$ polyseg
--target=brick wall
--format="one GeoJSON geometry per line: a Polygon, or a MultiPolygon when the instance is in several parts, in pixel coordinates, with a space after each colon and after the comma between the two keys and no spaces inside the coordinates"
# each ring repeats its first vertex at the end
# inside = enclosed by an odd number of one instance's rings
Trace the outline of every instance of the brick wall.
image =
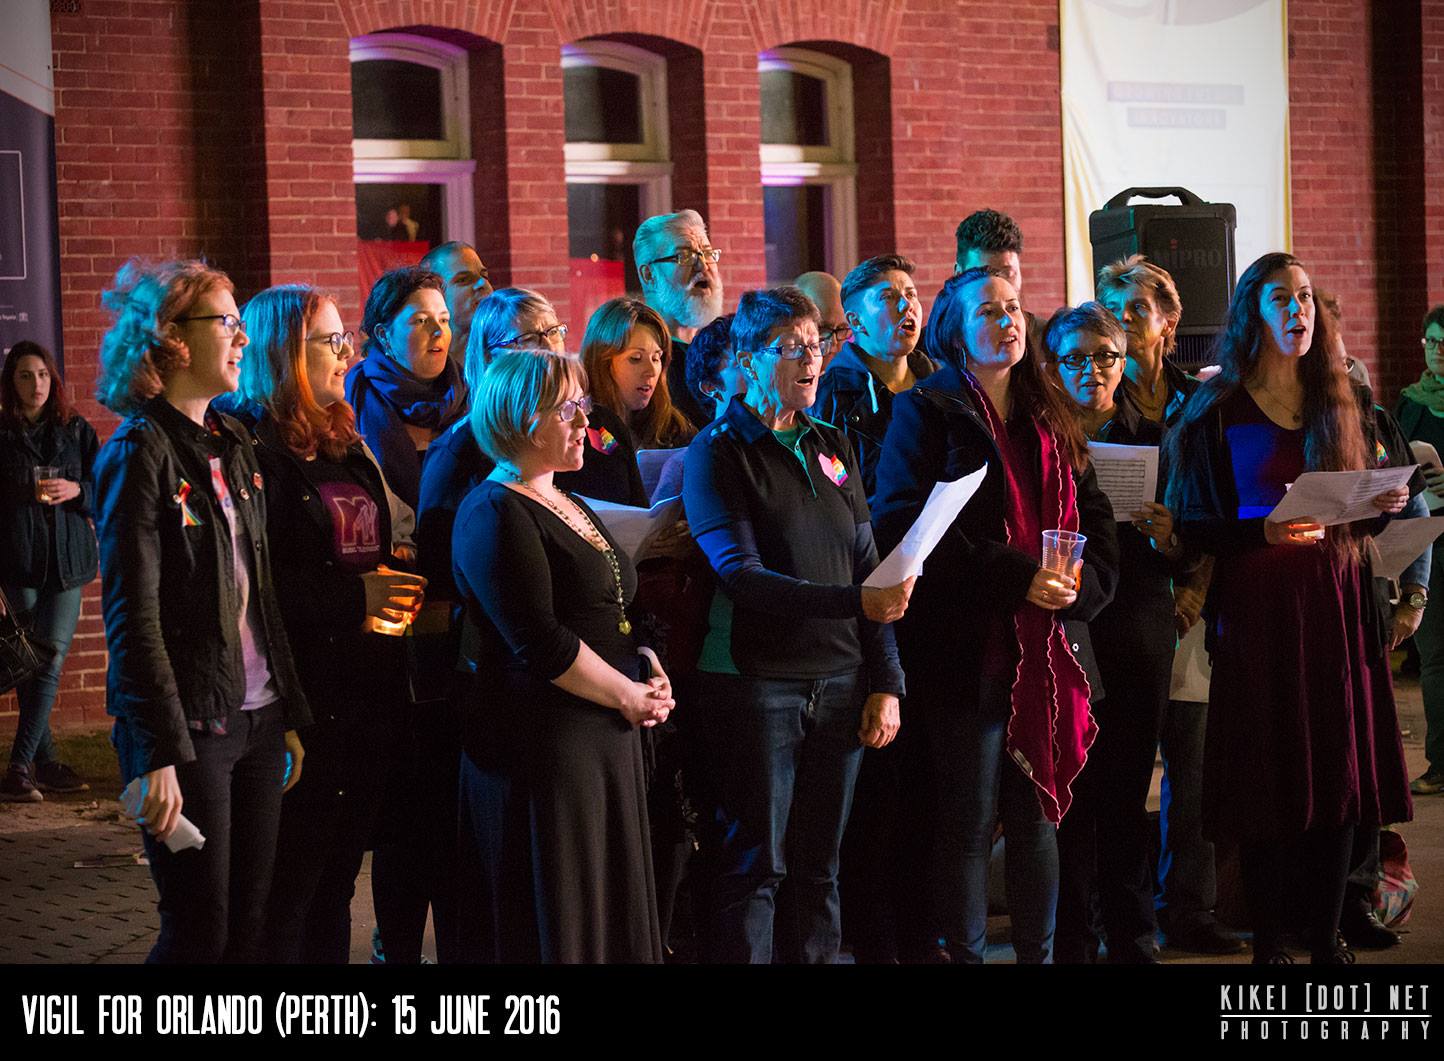
{"type": "MultiPolygon", "coordinates": [[[[839,0],[826,6],[789,0],[291,0],[85,0],[78,13],[53,15],[66,375],[77,394],[92,394],[103,318],[98,296],[118,265],[130,255],[205,254],[236,278],[240,299],[271,283],[309,279],[338,294],[348,323],[360,318],[353,251],[348,41],[387,29],[430,34],[469,50],[477,241],[497,280],[546,290],[568,320],[560,46],[586,36],[617,38],[667,55],[675,205],[699,208],[712,226],[731,296],[763,280],[763,217],[758,172],[757,52],[789,44],[819,48],[852,62],[859,159],[859,252],[903,251],[918,261],[920,287],[935,291],[951,269],[955,222],[973,209],[989,205],[1014,213],[1026,231],[1026,302],[1045,313],[1063,299],[1061,135],[1056,0],[1014,0],[1005,19],[981,0],[839,0]]],[[[1417,322],[1430,300],[1444,300],[1444,107],[1444,0],[1292,0],[1289,9],[1294,249],[1344,299],[1349,348],[1369,361],[1385,397],[1418,371],[1417,322]]],[[[99,718],[105,654],[92,586],[62,688],[58,722],[93,722],[99,718]]],[[[115,421],[86,398],[80,405],[105,437],[115,421]]],[[[13,700],[0,698],[0,728],[13,716],[13,700]]]]}

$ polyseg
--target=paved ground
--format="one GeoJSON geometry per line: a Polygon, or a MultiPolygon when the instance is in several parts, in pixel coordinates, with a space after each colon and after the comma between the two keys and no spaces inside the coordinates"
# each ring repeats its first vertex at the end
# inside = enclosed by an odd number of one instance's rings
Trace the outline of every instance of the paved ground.
{"type": "MultiPolygon", "coordinates": [[[[100,741],[66,742],[91,758],[77,763],[95,788],[92,793],[29,805],[0,804],[0,963],[131,963],[143,960],[157,931],[154,889],[133,827],[122,821],[114,797],[118,784],[107,771],[108,755],[100,741]]],[[[1444,795],[1417,800],[1415,821],[1400,827],[1421,889],[1402,947],[1361,955],[1361,963],[1444,963],[1444,831],[1444,795]]],[[[1399,683],[1400,722],[1409,732],[1405,742],[1411,777],[1422,771],[1424,726],[1417,682],[1399,683]]],[[[353,905],[352,962],[366,962],[374,918],[367,858],[353,905]]],[[[1011,961],[1006,916],[990,920],[989,961],[1011,961]]],[[[1243,962],[1247,957],[1205,959],[1165,950],[1167,962],[1243,962]]]]}

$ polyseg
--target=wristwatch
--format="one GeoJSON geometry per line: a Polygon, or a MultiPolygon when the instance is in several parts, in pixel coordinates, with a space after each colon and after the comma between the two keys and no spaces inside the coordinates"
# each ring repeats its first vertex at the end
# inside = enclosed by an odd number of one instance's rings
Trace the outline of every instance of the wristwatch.
{"type": "Polygon", "coordinates": [[[1410,607],[1421,611],[1426,608],[1428,601],[1428,595],[1425,591],[1416,590],[1409,593],[1404,597],[1403,602],[1410,607]]]}

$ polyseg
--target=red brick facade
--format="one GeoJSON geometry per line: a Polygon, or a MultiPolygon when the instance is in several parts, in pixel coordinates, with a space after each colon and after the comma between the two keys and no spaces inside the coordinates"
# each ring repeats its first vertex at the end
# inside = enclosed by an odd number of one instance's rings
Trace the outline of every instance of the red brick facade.
{"type": "MultiPolygon", "coordinates": [[[[268,284],[307,279],[339,294],[347,322],[357,322],[348,41],[358,35],[393,29],[434,36],[469,50],[477,244],[498,280],[548,291],[567,320],[568,292],[561,44],[599,35],[667,55],[674,204],[701,210],[726,257],[725,278],[731,296],[763,281],[763,217],[757,150],[760,128],[756,53],[788,44],[826,51],[853,64],[857,136],[859,253],[900,250],[918,261],[921,289],[934,291],[951,269],[956,220],[982,205],[1012,212],[1026,232],[1027,302],[1043,313],[1063,297],[1062,162],[1056,0],[1016,0],[1005,7],[962,0],[540,0],[260,0],[240,6],[209,0],[84,0],[78,13],[53,15],[66,373],[75,394],[92,394],[103,318],[98,295],[125,257],[203,253],[233,275],[242,299],[268,284]]],[[[1444,288],[1444,0],[1292,0],[1289,7],[1293,227],[1295,250],[1344,301],[1350,351],[1368,361],[1386,397],[1418,372],[1417,320],[1444,288]]],[[[92,586],[62,686],[58,723],[101,719],[105,660],[97,596],[92,586]]],[[[115,421],[87,399],[80,406],[106,436],[115,421]]],[[[13,715],[13,699],[0,699],[0,727],[13,715]]]]}

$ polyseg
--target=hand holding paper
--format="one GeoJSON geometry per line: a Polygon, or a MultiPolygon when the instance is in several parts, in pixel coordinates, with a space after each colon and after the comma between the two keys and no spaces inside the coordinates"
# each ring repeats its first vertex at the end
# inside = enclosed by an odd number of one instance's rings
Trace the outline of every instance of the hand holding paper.
{"type": "Polygon", "coordinates": [[[1370,468],[1357,471],[1306,472],[1298,477],[1279,504],[1266,518],[1271,523],[1283,524],[1298,520],[1312,519],[1322,526],[1329,526],[1378,517],[1380,509],[1373,502],[1379,496],[1407,484],[1417,466],[1412,464],[1404,467],[1370,468]]]}
{"type": "Polygon", "coordinates": [[[936,484],[916,521],[902,540],[864,581],[864,587],[882,588],[895,586],[922,571],[923,563],[981,484],[988,470],[985,465],[966,476],[953,482],[936,484]]]}

